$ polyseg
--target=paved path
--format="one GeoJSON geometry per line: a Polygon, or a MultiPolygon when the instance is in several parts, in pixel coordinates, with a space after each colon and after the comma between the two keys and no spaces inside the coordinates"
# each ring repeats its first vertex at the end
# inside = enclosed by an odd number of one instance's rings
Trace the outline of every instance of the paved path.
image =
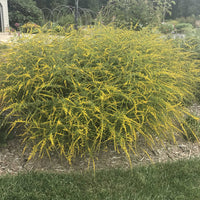
{"type": "Polygon", "coordinates": [[[5,33],[0,33],[0,42],[9,42],[7,41],[11,40],[12,37],[16,35],[13,34],[5,33]]]}

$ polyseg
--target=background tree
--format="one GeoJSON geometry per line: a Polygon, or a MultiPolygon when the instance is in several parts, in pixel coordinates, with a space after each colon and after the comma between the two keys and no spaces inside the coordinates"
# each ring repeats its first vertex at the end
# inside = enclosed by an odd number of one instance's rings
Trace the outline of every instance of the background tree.
{"type": "MultiPolygon", "coordinates": [[[[62,5],[75,6],[75,0],[34,0],[37,4],[38,7],[42,9],[43,8],[47,8],[52,9],[56,7],[57,6],[62,5]]],[[[101,7],[106,5],[109,0],[80,0],[79,2],[79,6],[82,8],[86,8],[90,9],[94,11],[97,11],[101,9],[101,7]]]]}
{"type": "Polygon", "coordinates": [[[171,12],[172,12],[173,5],[174,5],[177,3],[173,0],[153,0],[153,4],[154,8],[157,13],[158,20],[164,22],[165,20],[166,15],[171,16],[171,12]]]}
{"type": "MultiPolygon", "coordinates": [[[[106,5],[109,0],[86,0],[82,1],[80,0],[79,2],[79,6],[82,8],[87,8],[97,12],[101,9],[101,7],[106,5]]],[[[75,0],[68,0],[68,5],[73,6],[75,6],[75,0]]]]}
{"type": "Polygon", "coordinates": [[[176,4],[174,6],[173,4],[172,13],[172,18],[174,19],[182,17],[186,17],[185,18],[193,15],[195,16],[199,16],[200,14],[200,1],[198,0],[175,0],[176,4]]]}
{"type": "Polygon", "coordinates": [[[17,23],[21,25],[28,22],[32,22],[34,23],[41,24],[42,22],[42,12],[36,5],[36,3],[32,0],[8,0],[9,14],[9,18],[11,27],[15,27],[16,22],[17,23]]]}
{"type": "Polygon", "coordinates": [[[68,5],[68,1],[70,0],[34,0],[36,3],[38,7],[42,9],[43,8],[47,8],[52,9],[60,5],[68,5]]]}
{"type": "Polygon", "coordinates": [[[155,18],[155,13],[153,8],[153,4],[151,1],[141,0],[140,1],[136,0],[110,0],[107,4],[101,11],[99,17],[103,22],[103,23],[107,24],[112,22],[113,23],[117,26],[124,26],[129,27],[132,25],[138,24],[141,27],[149,25],[149,24],[154,22],[155,18]]]}

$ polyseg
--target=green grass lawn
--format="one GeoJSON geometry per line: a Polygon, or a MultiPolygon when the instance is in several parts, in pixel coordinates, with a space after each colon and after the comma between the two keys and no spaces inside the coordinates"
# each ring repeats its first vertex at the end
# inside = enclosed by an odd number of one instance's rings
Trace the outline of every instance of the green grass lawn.
{"type": "Polygon", "coordinates": [[[85,200],[140,200],[200,200],[200,159],[193,159],[188,161],[180,161],[172,163],[158,164],[147,166],[137,167],[132,170],[113,169],[109,170],[97,171],[95,177],[94,176],[93,172],[69,174],[38,173],[34,172],[26,174],[20,174],[16,176],[7,175],[0,178],[0,199],[3,200],[78,200],[76,199],[85,200]]]}

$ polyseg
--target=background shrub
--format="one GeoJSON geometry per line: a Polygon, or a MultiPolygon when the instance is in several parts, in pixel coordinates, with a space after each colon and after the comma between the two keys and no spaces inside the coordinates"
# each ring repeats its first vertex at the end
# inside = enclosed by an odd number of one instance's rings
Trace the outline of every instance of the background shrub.
{"type": "Polygon", "coordinates": [[[198,16],[190,15],[192,16],[177,18],[176,20],[180,22],[178,23],[188,23],[193,25],[194,28],[195,24],[195,21],[198,20],[198,16]]]}
{"type": "Polygon", "coordinates": [[[36,6],[36,2],[32,0],[25,0],[27,1],[21,0],[10,0],[8,1],[9,19],[9,23],[12,28],[16,28],[15,24],[18,23],[21,25],[29,22],[33,22],[41,25],[43,21],[43,14],[41,9],[40,9],[36,6]]]}
{"type": "Polygon", "coordinates": [[[159,28],[160,32],[165,34],[170,33],[174,30],[174,25],[172,24],[164,23],[162,24],[161,24],[159,28]]]}
{"type": "Polygon", "coordinates": [[[65,27],[69,27],[70,25],[74,24],[74,15],[70,14],[67,14],[69,15],[62,16],[58,19],[57,23],[61,26],[65,27]]]}
{"type": "Polygon", "coordinates": [[[188,23],[180,23],[176,25],[175,26],[175,27],[178,33],[185,33],[190,32],[193,28],[192,24],[188,23]]]}
{"type": "Polygon", "coordinates": [[[106,25],[112,23],[114,26],[119,27],[124,27],[129,28],[133,26],[134,28],[137,24],[137,29],[139,30],[143,27],[157,23],[157,14],[154,9],[152,3],[153,2],[148,2],[143,0],[139,1],[140,2],[133,0],[128,1],[124,0],[120,0],[122,1],[109,1],[106,6],[101,9],[98,15],[98,20],[106,25]]]}
{"type": "Polygon", "coordinates": [[[181,51],[175,47],[171,41],[167,41],[162,37],[147,30],[138,32],[118,29],[111,27],[100,26],[77,31],[72,30],[64,36],[41,34],[23,38],[11,48],[6,56],[6,62],[1,63],[0,85],[3,108],[1,112],[7,111],[7,121],[12,116],[15,120],[11,122],[10,131],[19,126],[23,127],[21,135],[26,143],[33,146],[29,159],[38,151],[40,156],[53,150],[57,150],[67,158],[69,162],[78,154],[84,155],[89,154],[93,159],[94,153],[107,146],[113,145],[115,150],[119,152],[121,148],[126,154],[128,158],[131,151],[137,154],[137,149],[144,147],[138,145],[138,141],[142,139],[144,144],[151,146],[157,141],[161,141],[165,138],[171,138],[175,140],[174,133],[179,131],[187,137],[185,126],[184,116],[189,114],[184,105],[184,100],[193,100],[193,91],[197,80],[196,76],[197,72],[196,65],[190,60],[189,53],[181,51]]]}
{"type": "Polygon", "coordinates": [[[29,22],[25,24],[20,27],[20,30],[24,33],[34,33],[32,34],[37,33],[40,31],[41,27],[38,25],[34,23],[30,22],[29,22]]]}
{"type": "MultiPolygon", "coordinates": [[[[177,46],[181,47],[183,51],[189,52],[191,55],[191,59],[197,63],[195,64],[199,66],[200,56],[200,30],[198,29],[193,29],[196,31],[188,32],[188,33],[184,35],[186,36],[182,38],[180,37],[175,39],[174,42],[177,46]]],[[[200,83],[198,83],[197,86],[197,88],[194,93],[196,98],[197,102],[200,102],[200,83]]],[[[198,75],[199,77],[199,74],[198,75]]]]}

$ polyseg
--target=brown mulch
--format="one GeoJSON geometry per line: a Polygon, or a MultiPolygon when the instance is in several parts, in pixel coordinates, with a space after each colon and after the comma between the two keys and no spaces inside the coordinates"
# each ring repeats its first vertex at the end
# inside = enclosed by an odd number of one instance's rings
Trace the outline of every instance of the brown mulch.
{"type": "MultiPolygon", "coordinates": [[[[37,157],[37,156],[28,162],[27,161],[28,156],[28,152],[22,153],[23,147],[20,139],[15,138],[7,143],[7,144],[0,147],[0,175],[11,174],[16,174],[20,172],[38,171],[61,172],[67,173],[76,171],[80,172],[93,169],[93,165],[91,161],[88,165],[88,158],[78,158],[74,159],[71,167],[65,158],[60,158],[56,153],[52,153],[50,160],[48,156],[46,156],[42,159],[37,157]]],[[[181,159],[187,159],[200,156],[200,144],[196,142],[189,142],[179,138],[178,145],[167,143],[163,146],[157,146],[155,149],[157,150],[149,150],[150,159],[143,151],[138,155],[131,155],[132,162],[132,166],[145,165],[159,162],[174,161],[181,159]]],[[[98,156],[98,160],[95,160],[95,169],[97,170],[101,169],[120,168],[130,168],[130,164],[124,153],[119,154],[112,150],[108,150],[107,152],[101,151],[98,156]]]]}

